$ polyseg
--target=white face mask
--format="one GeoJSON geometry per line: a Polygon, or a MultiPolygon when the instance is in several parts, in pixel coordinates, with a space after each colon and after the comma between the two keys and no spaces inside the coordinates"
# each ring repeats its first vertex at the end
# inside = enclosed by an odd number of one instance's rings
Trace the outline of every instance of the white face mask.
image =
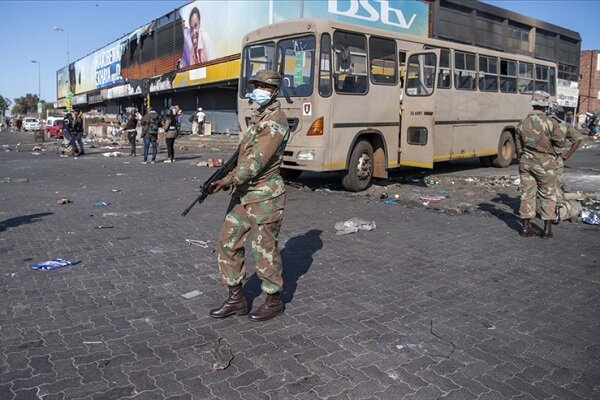
{"type": "Polygon", "coordinates": [[[246,97],[251,99],[253,101],[262,106],[263,105],[268,104],[271,99],[273,95],[273,93],[265,89],[255,88],[252,93],[248,93],[247,92],[246,97]]]}

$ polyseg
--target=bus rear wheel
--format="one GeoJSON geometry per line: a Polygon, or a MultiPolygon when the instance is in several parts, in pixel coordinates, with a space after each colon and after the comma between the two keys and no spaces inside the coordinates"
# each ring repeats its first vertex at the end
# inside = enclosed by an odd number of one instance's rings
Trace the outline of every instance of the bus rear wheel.
{"type": "Polygon", "coordinates": [[[362,191],[368,187],[372,178],[373,168],[373,149],[371,144],[365,140],[361,140],[355,145],[350,158],[348,169],[342,179],[342,185],[346,190],[356,192],[362,191]]]}
{"type": "Polygon", "coordinates": [[[510,165],[515,155],[515,144],[512,135],[509,131],[504,131],[501,135],[499,140],[498,149],[498,154],[492,158],[492,165],[498,168],[502,168],[506,167],[510,165]]]}

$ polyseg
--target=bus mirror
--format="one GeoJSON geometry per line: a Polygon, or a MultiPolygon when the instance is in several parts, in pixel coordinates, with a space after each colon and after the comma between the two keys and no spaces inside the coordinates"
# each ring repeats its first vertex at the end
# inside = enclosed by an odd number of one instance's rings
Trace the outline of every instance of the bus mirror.
{"type": "Polygon", "coordinates": [[[349,69],[351,65],[351,58],[349,50],[343,46],[338,45],[334,47],[334,51],[336,55],[337,59],[337,65],[336,72],[341,72],[345,71],[349,69]]]}

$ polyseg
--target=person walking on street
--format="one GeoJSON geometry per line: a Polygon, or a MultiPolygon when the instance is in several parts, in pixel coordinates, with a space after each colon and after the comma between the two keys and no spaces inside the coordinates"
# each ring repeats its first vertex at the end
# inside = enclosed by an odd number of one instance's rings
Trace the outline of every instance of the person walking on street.
{"type": "Polygon", "coordinates": [[[190,122],[192,122],[192,134],[195,135],[203,135],[204,133],[204,123],[206,115],[203,111],[202,107],[199,107],[195,113],[194,113],[190,119],[190,122]]]}
{"type": "Polygon", "coordinates": [[[63,145],[62,145],[64,149],[63,154],[75,155],[75,149],[76,147],[74,135],[72,131],[73,121],[71,113],[67,113],[63,120],[63,145]]]}
{"type": "Polygon", "coordinates": [[[535,91],[531,103],[533,110],[517,125],[516,145],[519,162],[521,201],[519,213],[523,223],[520,235],[524,237],[531,236],[538,236],[539,234],[531,225],[531,219],[536,217],[536,198],[540,200],[541,217],[544,222],[544,230],[541,237],[547,239],[553,236],[551,231],[552,223],[557,217],[556,213],[557,203],[557,172],[559,153],[556,151],[564,146],[567,127],[559,124],[556,119],[544,113],[549,104],[550,94],[542,91],[535,91]]]}
{"type": "Polygon", "coordinates": [[[165,131],[165,139],[167,148],[168,158],[163,162],[168,163],[173,163],[175,159],[174,156],[174,143],[177,136],[177,126],[176,117],[171,109],[168,109],[166,113],[166,117],[164,121],[163,127],[165,131]]]}
{"type": "Polygon", "coordinates": [[[159,122],[159,117],[157,112],[151,108],[148,108],[147,114],[142,118],[141,122],[142,128],[142,135],[144,147],[143,154],[143,164],[147,164],[148,152],[150,146],[152,146],[152,156],[151,163],[154,164],[156,159],[157,151],[157,145],[159,122]]]}
{"type": "Polygon", "coordinates": [[[210,317],[223,318],[236,314],[245,315],[249,312],[244,295],[242,284],[246,274],[244,263],[244,243],[250,237],[257,276],[262,280],[261,288],[266,294],[266,300],[258,309],[248,315],[251,321],[266,321],[282,313],[284,306],[281,296],[283,288],[282,261],[277,242],[277,238],[282,225],[284,208],[286,199],[284,182],[280,174],[284,148],[289,136],[289,128],[286,117],[277,98],[282,80],[280,73],[261,69],[249,83],[254,83],[255,89],[248,97],[260,106],[252,114],[249,124],[240,142],[237,165],[226,177],[213,183],[214,193],[226,187],[233,187],[233,192],[219,237],[218,254],[219,273],[222,281],[229,289],[229,296],[221,307],[211,310],[210,317]]]}
{"type": "Polygon", "coordinates": [[[83,113],[80,111],[74,111],[74,117],[73,126],[72,130],[74,135],[77,146],[74,148],[78,156],[85,155],[83,143],[83,136],[84,132],[83,123],[83,117],[82,119],[83,113]]]}
{"type": "Polygon", "coordinates": [[[127,135],[128,140],[130,144],[130,156],[136,157],[136,152],[137,124],[138,120],[136,118],[134,114],[129,114],[128,117],[125,128],[127,135]]]}

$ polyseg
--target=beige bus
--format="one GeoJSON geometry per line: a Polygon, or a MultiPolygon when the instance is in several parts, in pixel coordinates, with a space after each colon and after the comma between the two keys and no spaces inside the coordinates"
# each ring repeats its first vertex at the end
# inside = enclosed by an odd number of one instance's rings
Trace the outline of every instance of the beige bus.
{"type": "Polygon", "coordinates": [[[248,81],[259,69],[275,69],[284,77],[280,99],[291,129],[291,135],[285,151],[283,174],[291,179],[303,171],[341,171],[343,188],[352,191],[364,191],[372,178],[387,178],[388,170],[401,166],[432,168],[436,162],[476,157],[486,166],[507,167],[515,154],[514,138],[516,125],[528,112],[532,91],[543,90],[556,95],[556,64],[530,57],[450,42],[367,28],[336,21],[317,19],[303,19],[272,24],[249,33],[243,38],[238,106],[240,127],[245,127],[255,106],[244,97],[252,88],[248,81]]]}

